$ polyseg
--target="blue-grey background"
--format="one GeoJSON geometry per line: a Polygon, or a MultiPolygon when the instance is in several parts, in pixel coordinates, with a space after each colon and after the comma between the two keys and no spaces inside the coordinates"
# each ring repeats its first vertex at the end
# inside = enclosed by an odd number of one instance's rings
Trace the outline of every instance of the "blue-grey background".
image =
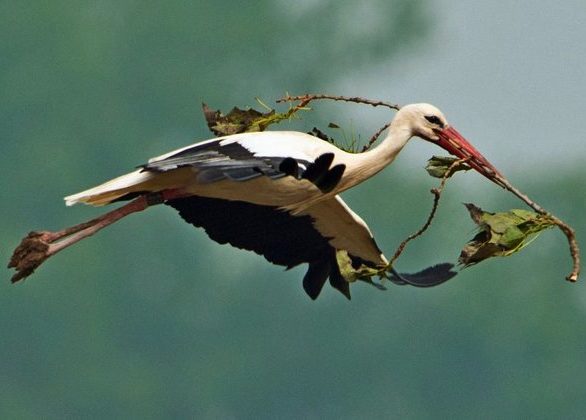
{"type": "MultiPolygon", "coordinates": [[[[365,285],[354,285],[351,303],[329,288],[314,303],[304,295],[300,282],[305,267],[285,272],[256,255],[213,243],[203,233],[183,223],[171,209],[162,206],[131,217],[55,257],[21,285],[10,285],[8,269],[0,286],[0,418],[170,418],[454,418],[579,418],[586,410],[586,294],[583,283],[572,285],[562,280],[571,267],[564,236],[558,231],[546,231],[533,245],[514,257],[489,261],[465,271],[450,283],[428,290],[393,287],[383,293],[365,285]]],[[[255,96],[270,103],[285,93],[322,92],[378,98],[402,104],[425,101],[439,105],[451,122],[521,189],[576,227],[581,240],[585,235],[586,188],[584,110],[586,62],[586,7],[581,0],[518,2],[276,0],[251,2],[62,1],[0,1],[0,194],[2,204],[0,260],[7,262],[12,249],[29,229],[58,229],[98,215],[103,210],[84,207],[65,208],[60,198],[125,172],[153,156],[209,136],[199,108],[202,101],[221,109],[255,104],[255,96]]],[[[393,166],[344,196],[354,209],[366,219],[387,255],[424,220],[431,204],[429,189],[437,184],[422,169],[427,158],[439,150],[414,139],[393,166]]],[[[410,272],[440,261],[452,261],[475,230],[460,202],[473,202],[489,210],[503,210],[523,204],[473,173],[450,181],[431,232],[408,248],[398,267],[410,272]]],[[[277,128],[305,130],[334,121],[366,138],[393,115],[384,110],[317,102],[311,116],[277,128]]]]}

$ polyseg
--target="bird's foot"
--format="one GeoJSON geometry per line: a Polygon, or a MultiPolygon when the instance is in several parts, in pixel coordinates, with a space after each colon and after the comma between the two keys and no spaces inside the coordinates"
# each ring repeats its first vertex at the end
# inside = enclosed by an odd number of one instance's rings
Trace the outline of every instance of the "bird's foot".
{"type": "Polygon", "coordinates": [[[54,232],[42,231],[33,231],[28,234],[21,242],[14,251],[7,268],[14,268],[16,272],[11,279],[12,283],[22,280],[30,275],[48,258],[52,255],[51,250],[51,242],[56,240],[54,232]]]}

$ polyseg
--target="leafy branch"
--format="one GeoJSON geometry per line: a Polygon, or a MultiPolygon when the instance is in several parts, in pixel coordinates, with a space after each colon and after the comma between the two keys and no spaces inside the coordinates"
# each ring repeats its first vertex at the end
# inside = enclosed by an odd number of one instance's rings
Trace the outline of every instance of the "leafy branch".
{"type": "Polygon", "coordinates": [[[569,245],[570,254],[573,262],[572,270],[566,279],[571,282],[575,282],[578,280],[581,268],[580,249],[576,238],[575,231],[572,227],[557,217],[546,210],[515,187],[507,180],[503,178],[501,181],[505,189],[511,192],[523,201],[530,207],[560,229],[566,237],[569,245]]]}

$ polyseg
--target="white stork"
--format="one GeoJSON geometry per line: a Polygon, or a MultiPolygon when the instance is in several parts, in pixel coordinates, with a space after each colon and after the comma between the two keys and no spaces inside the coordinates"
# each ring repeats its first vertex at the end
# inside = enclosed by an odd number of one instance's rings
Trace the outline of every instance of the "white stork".
{"type": "Polygon", "coordinates": [[[389,263],[376,243],[366,223],[346,205],[339,194],[373,176],[392,162],[411,137],[416,136],[436,144],[456,156],[469,159],[468,164],[483,175],[498,183],[499,172],[450,125],[440,110],[430,104],[412,104],[404,107],[395,115],[386,137],[378,147],[363,153],[348,153],[327,142],[308,134],[290,131],[245,133],[216,138],[191,145],[151,159],[139,169],[93,188],[64,198],[67,205],[82,203],[99,206],[127,200],[131,202],[93,221],[59,232],[47,232],[45,239],[50,245],[49,253],[53,254],[131,213],[143,210],[151,205],[164,203],[176,209],[185,221],[197,227],[203,227],[211,239],[263,255],[269,262],[290,268],[306,262],[310,265],[303,279],[303,288],[312,299],[316,299],[328,278],[331,285],[350,299],[349,284],[341,275],[336,256],[336,251],[345,251],[354,266],[383,267],[389,263]]]}

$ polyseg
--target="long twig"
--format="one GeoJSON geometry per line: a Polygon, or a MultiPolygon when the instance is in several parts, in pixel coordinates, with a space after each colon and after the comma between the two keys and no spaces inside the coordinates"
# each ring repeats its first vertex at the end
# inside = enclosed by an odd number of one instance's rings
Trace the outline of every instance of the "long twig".
{"type": "Polygon", "coordinates": [[[414,233],[410,235],[404,240],[401,243],[397,248],[388,265],[392,267],[395,262],[403,252],[407,244],[414,239],[422,235],[429,227],[436,213],[442,193],[448,178],[452,175],[456,168],[470,159],[471,158],[463,158],[465,159],[460,159],[453,162],[443,176],[439,186],[430,190],[434,197],[433,205],[429,215],[426,221],[421,228],[414,233]]]}
{"type": "Polygon", "coordinates": [[[350,102],[370,105],[374,107],[381,106],[396,110],[400,110],[400,105],[377,100],[372,100],[360,97],[352,97],[324,94],[307,94],[294,96],[287,95],[275,101],[278,103],[300,101],[303,106],[314,100],[328,100],[350,102]]]}

